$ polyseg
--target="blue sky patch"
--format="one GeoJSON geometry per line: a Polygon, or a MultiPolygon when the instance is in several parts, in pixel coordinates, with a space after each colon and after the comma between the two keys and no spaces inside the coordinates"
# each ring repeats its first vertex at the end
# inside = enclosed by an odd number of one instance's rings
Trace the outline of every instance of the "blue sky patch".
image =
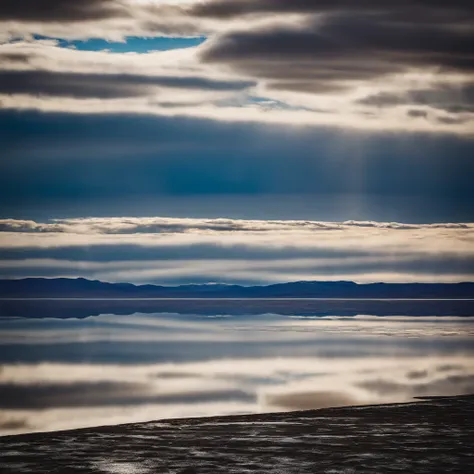
{"type": "Polygon", "coordinates": [[[57,41],[59,46],[65,48],[74,48],[78,50],[89,51],[96,51],[109,50],[115,53],[125,53],[130,52],[141,53],[145,53],[153,51],[162,51],[194,47],[203,43],[207,39],[204,37],[154,37],[150,38],[136,37],[127,37],[124,42],[112,42],[102,39],[74,40],[71,41],[57,38],[50,38],[38,35],[35,35],[35,39],[39,40],[46,39],[53,39],[57,41]]]}

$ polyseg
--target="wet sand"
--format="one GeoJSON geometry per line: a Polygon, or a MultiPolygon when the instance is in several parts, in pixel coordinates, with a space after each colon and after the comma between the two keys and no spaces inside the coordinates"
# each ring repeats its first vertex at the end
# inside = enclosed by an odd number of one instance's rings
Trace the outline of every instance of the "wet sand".
{"type": "Polygon", "coordinates": [[[406,404],[335,408],[300,412],[224,417],[171,420],[57,432],[0,437],[0,473],[110,473],[145,474],[292,473],[330,474],[345,473],[474,473],[474,394],[470,396],[430,398],[406,404]]]}

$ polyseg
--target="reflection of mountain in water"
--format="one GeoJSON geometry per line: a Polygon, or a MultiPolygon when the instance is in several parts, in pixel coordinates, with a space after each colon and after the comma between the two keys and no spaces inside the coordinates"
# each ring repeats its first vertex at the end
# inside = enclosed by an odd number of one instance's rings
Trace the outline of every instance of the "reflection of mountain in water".
{"type": "Polygon", "coordinates": [[[247,299],[195,299],[153,300],[127,299],[117,300],[59,299],[27,300],[0,300],[0,316],[6,317],[15,316],[33,318],[82,318],[104,314],[127,315],[137,313],[168,313],[210,315],[255,315],[269,313],[283,315],[322,316],[353,316],[361,314],[380,316],[400,315],[409,316],[474,316],[474,300],[353,300],[269,299],[265,300],[247,299]]]}

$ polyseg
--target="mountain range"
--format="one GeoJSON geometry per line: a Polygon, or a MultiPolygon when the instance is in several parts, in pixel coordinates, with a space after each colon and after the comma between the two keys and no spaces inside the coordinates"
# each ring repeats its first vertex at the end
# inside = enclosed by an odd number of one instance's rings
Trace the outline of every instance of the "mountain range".
{"type": "Polygon", "coordinates": [[[128,283],[110,283],[80,278],[75,279],[61,278],[54,279],[36,278],[0,280],[0,298],[355,298],[432,299],[465,299],[474,298],[474,283],[469,282],[457,283],[380,283],[360,284],[349,281],[306,281],[283,283],[264,286],[248,286],[217,284],[205,284],[170,286],[146,285],[136,285],[128,283]]]}

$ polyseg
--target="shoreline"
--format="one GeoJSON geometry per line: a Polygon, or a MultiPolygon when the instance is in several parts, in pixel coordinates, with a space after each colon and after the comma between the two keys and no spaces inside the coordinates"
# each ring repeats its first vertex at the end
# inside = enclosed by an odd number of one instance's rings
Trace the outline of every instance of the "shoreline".
{"type": "Polygon", "coordinates": [[[229,423],[236,422],[250,418],[254,418],[258,419],[267,417],[272,418],[284,415],[288,416],[307,415],[323,412],[330,416],[332,411],[340,410],[382,408],[415,405],[425,402],[440,400],[448,400],[452,399],[456,400],[471,399],[474,405],[474,394],[469,394],[449,396],[423,396],[415,397],[410,401],[373,404],[335,406],[311,409],[299,410],[291,410],[255,413],[250,413],[227,415],[196,416],[179,418],[162,418],[145,421],[114,424],[109,425],[107,424],[94,426],[48,431],[37,431],[25,433],[0,435],[0,439],[35,436],[40,436],[60,434],[73,434],[78,432],[96,430],[125,428],[136,425],[153,424],[162,424],[177,425],[185,423],[208,422],[217,421],[221,423],[228,421],[229,423]]]}
{"type": "Polygon", "coordinates": [[[474,394],[449,397],[421,397],[409,402],[377,405],[361,405],[302,411],[160,420],[155,421],[61,431],[12,435],[0,437],[0,468],[1,472],[70,473],[130,472],[137,473],[203,474],[241,472],[269,473],[410,472],[417,473],[474,472],[474,394]]]}

